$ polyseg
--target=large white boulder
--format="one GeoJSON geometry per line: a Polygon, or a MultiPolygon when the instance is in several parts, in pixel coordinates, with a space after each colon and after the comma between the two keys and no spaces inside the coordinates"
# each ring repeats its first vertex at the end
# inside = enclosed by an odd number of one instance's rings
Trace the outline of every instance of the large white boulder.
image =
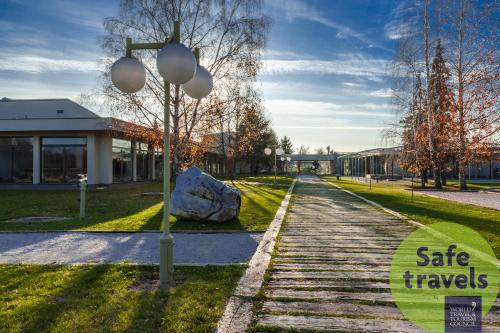
{"type": "Polygon", "coordinates": [[[214,221],[221,222],[235,219],[239,214],[241,203],[241,195],[239,190],[222,182],[203,172],[198,167],[191,167],[177,177],[176,186],[171,197],[171,214],[179,218],[191,219],[205,221],[214,221]]]}

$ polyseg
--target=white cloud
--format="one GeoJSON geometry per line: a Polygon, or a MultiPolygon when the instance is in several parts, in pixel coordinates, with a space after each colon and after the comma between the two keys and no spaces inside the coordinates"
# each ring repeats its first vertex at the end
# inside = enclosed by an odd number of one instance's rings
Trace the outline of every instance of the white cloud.
{"type": "Polygon", "coordinates": [[[315,101],[294,99],[271,99],[263,101],[265,106],[274,116],[285,116],[290,121],[291,117],[301,122],[322,121],[326,120],[333,121],[342,121],[335,116],[339,115],[353,117],[393,117],[392,113],[382,112],[376,112],[370,110],[380,110],[388,109],[387,104],[379,104],[341,105],[336,103],[330,102],[315,101]],[[369,109],[370,111],[358,111],[359,108],[369,109]]]}
{"type": "Polygon", "coordinates": [[[392,40],[396,40],[408,37],[415,33],[415,27],[417,23],[417,7],[415,6],[415,2],[404,1],[400,1],[396,7],[393,10],[391,14],[391,18],[386,24],[384,28],[385,32],[385,38],[392,40]]]}
{"type": "Polygon", "coordinates": [[[342,108],[342,105],[330,102],[315,101],[294,99],[270,99],[265,101],[266,107],[273,107],[286,108],[289,110],[302,110],[306,109],[327,110],[338,109],[342,108]]]}
{"type": "Polygon", "coordinates": [[[352,82],[343,82],[342,84],[348,87],[356,88],[360,88],[365,86],[364,84],[352,82]]]}
{"type": "Polygon", "coordinates": [[[262,54],[265,59],[315,59],[313,58],[315,57],[297,53],[292,51],[286,51],[271,49],[270,50],[266,49],[265,49],[262,54]]]}
{"type": "Polygon", "coordinates": [[[393,93],[393,90],[390,88],[383,88],[385,89],[381,89],[374,91],[370,92],[369,95],[374,97],[387,98],[391,97],[393,93]]]}
{"type": "Polygon", "coordinates": [[[354,104],[352,105],[358,108],[373,110],[392,110],[392,105],[384,103],[379,104],[373,103],[365,103],[361,104],[354,104]]]}
{"type": "Polygon", "coordinates": [[[397,40],[399,39],[408,37],[412,35],[412,33],[410,29],[411,25],[409,23],[396,21],[392,21],[386,25],[385,28],[385,34],[386,38],[393,40],[397,40]]]}
{"type": "Polygon", "coordinates": [[[362,33],[358,32],[347,26],[341,24],[329,18],[324,16],[308,3],[300,0],[269,0],[265,3],[273,9],[275,9],[288,20],[291,21],[298,19],[302,19],[312,21],[337,30],[337,38],[347,38],[349,37],[354,38],[366,44],[386,50],[388,49],[378,45],[373,41],[368,38],[362,33]]]}
{"type": "Polygon", "coordinates": [[[286,129],[325,129],[346,130],[370,130],[379,131],[384,129],[384,127],[368,126],[274,126],[275,128],[286,129]]]}
{"type": "Polygon", "coordinates": [[[280,60],[272,59],[264,60],[264,64],[262,73],[270,75],[275,74],[312,73],[310,74],[329,74],[341,75],[364,76],[370,77],[385,76],[390,75],[386,70],[391,62],[384,59],[374,59],[363,57],[354,56],[349,59],[327,60],[280,60]]]}
{"type": "Polygon", "coordinates": [[[97,61],[87,60],[61,59],[57,59],[34,55],[2,54],[4,55],[0,55],[0,70],[7,71],[14,71],[35,73],[50,72],[59,72],[63,71],[70,72],[96,72],[98,69],[97,61]]]}

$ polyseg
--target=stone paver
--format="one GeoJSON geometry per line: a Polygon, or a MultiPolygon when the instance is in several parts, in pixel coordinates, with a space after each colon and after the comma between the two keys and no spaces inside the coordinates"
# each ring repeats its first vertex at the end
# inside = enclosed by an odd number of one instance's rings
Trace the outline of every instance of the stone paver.
{"type": "Polygon", "coordinates": [[[489,208],[500,210],[500,193],[484,192],[471,192],[449,191],[416,191],[418,193],[433,197],[470,204],[476,205],[484,207],[489,208]]]}
{"type": "MultiPolygon", "coordinates": [[[[81,232],[41,232],[39,233],[0,233],[0,264],[22,263],[43,264],[51,263],[68,264],[122,262],[149,264],[159,264],[159,243],[160,233],[131,233],[81,232]]],[[[255,251],[259,242],[262,237],[262,233],[174,233],[174,263],[179,264],[226,264],[247,262],[255,251]]]]}
{"type": "Polygon", "coordinates": [[[286,214],[287,210],[296,181],[295,179],[289,188],[276,213],[274,218],[263,237],[258,247],[248,265],[249,266],[240,280],[233,294],[230,298],[222,316],[219,320],[217,327],[217,333],[240,333],[245,332],[251,323],[253,317],[254,307],[253,299],[260,290],[264,281],[264,277],[272,258],[272,254],[274,250],[281,227],[286,214]]]}
{"type": "MultiPolygon", "coordinates": [[[[262,309],[255,316],[257,328],[264,328],[330,331],[377,332],[421,332],[421,330],[404,319],[393,302],[388,281],[392,253],[403,238],[414,230],[414,226],[377,209],[365,202],[317,178],[300,178],[296,186],[294,203],[289,209],[265,287],[262,309]]],[[[500,326],[500,305],[498,301],[485,323],[500,326]]]]}

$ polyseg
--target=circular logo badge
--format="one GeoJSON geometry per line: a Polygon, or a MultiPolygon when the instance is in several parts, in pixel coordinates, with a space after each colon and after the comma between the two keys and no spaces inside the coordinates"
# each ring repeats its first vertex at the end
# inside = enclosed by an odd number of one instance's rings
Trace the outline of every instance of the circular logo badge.
{"type": "Polygon", "coordinates": [[[475,231],[461,225],[450,223],[436,223],[414,231],[400,245],[393,256],[390,274],[390,285],[393,299],[405,318],[420,327],[433,332],[480,332],[482,319],[492,307],[498,294],[500,281],[498,262],[490,245],[475,231]]]}

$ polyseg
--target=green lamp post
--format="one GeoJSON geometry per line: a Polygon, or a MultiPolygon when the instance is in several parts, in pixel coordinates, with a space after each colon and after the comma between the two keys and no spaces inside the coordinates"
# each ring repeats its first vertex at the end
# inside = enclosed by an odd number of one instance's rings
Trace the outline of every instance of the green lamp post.
{"type": "Polygon", "coordinates": [[[199,48],[192,51],[180,42],[180,22],[175,20],[173,33],[163,43],[133,43],[131,38],[126,39],[126,56],[117,60],[111,67],[111,80],[118,89],[125,93],[135,93],[144,87],[146,80],[146,71],[144,65],[137,59],[132,57],[132,50],[159,49],[157,56],[157,68],[164,81],[164,149],[163,172],[163,232],[160,239],[160,288],[165,289],[173,285],[173,247],[174,243],[173,238],[169,231],[170,201],[170,127],[170,84],[181,85],[186,94],[195,99],[200,99],[207,96],[213,88],[213,79],[209,71],[199,64],[199,48]]]}
{"type": "Polygon", "coordinates": [[[274,184],[276,184],[277,172],[277,155],[281,156],[282,155],[284,154],[284,150],[283,149],[276,146],[271,146],[273,147],[271,148],[268,147],[264,149],[264,153],[268,156],[271,155],[273,149],[272,148],[274,148],[274,184]]]}

